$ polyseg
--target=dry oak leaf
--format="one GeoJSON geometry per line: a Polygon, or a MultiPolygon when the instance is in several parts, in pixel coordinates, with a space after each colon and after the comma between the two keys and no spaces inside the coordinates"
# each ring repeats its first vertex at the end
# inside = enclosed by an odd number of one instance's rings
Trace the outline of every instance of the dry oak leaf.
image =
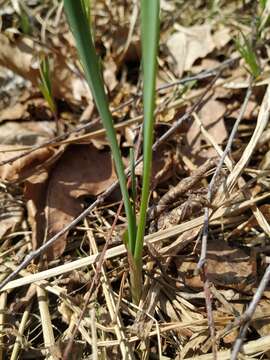
{"type": "MultiPolygon", "coordinates": [[[[25,195],[28,200],[28,209],[32,219],[31,224],[35,227],[33,243],[34,247],[40,246],[45,240],[45,242],[60,231],[78,215],[83,209],[83,204],[82,197],[87,195],[90,196],[95,196],[101,193],[116,180],[116,176],[113,165],[110,152],[104,151],[100,151],[91,144],[82,144],[68,146],[65,151],[57,161],[49,172],[46,178],[46,174],[33,176],[27,181],[26,185],[25,195]]],[[[55,258],[61,255],[65,249],[67,234],[64,234],[61,238],[54,243],[47,253],[49,259],[55,258]]]]}
{"type": "Polygon", "coordinates": [[[211,26],[207,24],[197,26],[187,27],[183,27],[177,24],[176,27],[177,32],[173,33],[168,39],[167,44],[169,50],[173,56],[176,66],[176,71],[178,76],[181,77],[184,71],[190,70],[195,61],[200,58],[204,58],[205,56],[213,51],[215,47],[215,43],[211,34],[211,26]]]}

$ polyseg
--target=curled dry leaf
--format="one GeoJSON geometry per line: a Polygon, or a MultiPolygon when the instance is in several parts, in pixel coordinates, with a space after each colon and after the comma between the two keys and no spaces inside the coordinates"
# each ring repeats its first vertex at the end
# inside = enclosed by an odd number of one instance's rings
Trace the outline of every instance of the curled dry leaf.
{"type": "MultiPolygon", "coordinates": [[[[50,172],[49,177],[45,184],[42,182],[35,182],[35,178],[32,178],[27,187],[27,196],[29,199],[29,204],[37,207],[32,212],[35,218],[36,228],[36,237],[34,245],[39,247],[44,239],[49,239],[70,222],[81,212],[83,207],[82,196],[87,195],[96,196],[105,190],[116,178],[110,154],[109,152],[100,151],[92,145],[73,145],[68,147],[50,172]],[[39,191],[43,186],[45,191],[41,193],[39,191]],[[45,221],[45,228],[43,219],[45,221]]],[[[52,259],[62,254],[65,248],[66,240],[66,233],[48,250],[48,258],[52,259]]]]}
{"type": "MultiPolygon", "coordinates": [[[[0,175],[1,179],[11,182],[21,182],[33,175],[36,175],[48,168],[49,164],[54,161],[54,157],[60,152],[52,148],[48,148],[44,148],[34,151],[28,155],[21,158],[15,161],[11,164],[5,164],[4,166],[0,166],[0,175]]],[[[11,149],[11,146],[1,145],[0,148],[0,161],[7,161],[15,156],[21,155],[25,151],[9,152],[3,152],[7,149],[11,149]]],[[[14,150],[17,148],[14,146],[14,150]]]]}
{"type": "Polygon", "coordinates": [[[255,311],[254,317],[257,318],[255,317],[262,318],[257,320],[253,321],[252,325],[254,326],[256,330],[261,336],[265,336],[269,334],[270,332],[270,301],[266,299],[262,299],[258,304],[255,311]]]}
{"type": "Polygon", "coordinates": [[[211,26],[207,24],[202,25],[189,27],[187,28],[177,25],[177,32],[173,33],[167,41],[167,45],[170,51],[173,56],[176,66],[176,71],[178,76],[181,77],[184,71],[190,70],[192,66],[197,59],[202,58],[214,50],[215,46],[211,33],[211,26]]]}
{"type": "Polygon", "coordinates": [[[206,24],[189,27],[183,27],[177,24],[176,27],[177,31],[170,36],[167,42],[167,46],[173,57],[175,62],[175,68],[177,75],[181,77],[184,71],[190,70],[197,59],[203,58],[214,50],[215,48],[220,49],[231,40],[230,31],[227,27],[222,27],[216,31],[212,35],[211,31],[212,29],[210,24],[206,24]]]}
{"type": "MultiPolygon", "coordinates": [[[[34,250],[58,232],[83,210],[83,204],[82,197],[86,195],[91,196],[95,196],[101,193],[116,180],[116,176],[112,162],[110,152],[104,151],[100,151],[91,144],[82,144],[78,145],[72,145],[64,149],[55,150],[48,148],[39,150],[17,161],[11,165],[4,165],[2,178],[11,181],[24,181],[24,194],[27,201],[27,206],[29,219],[32,229],[32,243],[34,250]]],[[[47,254],[49,259],[51,259],[61,255],[65,249],[66,239],[66,233],[49,249],[47,254]]]]}

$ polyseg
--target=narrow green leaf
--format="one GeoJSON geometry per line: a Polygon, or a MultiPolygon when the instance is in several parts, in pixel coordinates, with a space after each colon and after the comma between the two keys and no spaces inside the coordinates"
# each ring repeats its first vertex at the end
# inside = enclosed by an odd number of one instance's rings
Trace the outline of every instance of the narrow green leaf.
{"type": "Polygon", "coordinates": [[[120,150],[118,145],[112,118],[109,108],[108,100],[105,91],[100,69],[98,57],[97,57],[94,45],[90,26],[82,0],[77,1],[71,0],[64,0],[64,6],[68,19],[69,23],[75,39],[77,48],[88,83],[93,95],[95,102],[103,123],[111,147],[121,189],[128,223],[129,239],[129,248],[131,252],[135,245],[136,233],[136,223],[129,197],[124,170],[124,166],[122,160],[120,150]]]}
{"type": "Polygon", "coordinates": [[[32,27],[28,15],[25,11],[25,10],[21,8],[20,21],[21,28],[23,33],[27,35],[31,35],[32,31],[32,27]]]}
{"type": "Polygon", "coordinates": [[[50,75],[49,61],[47,57],[44,55],[42,55],[40,61],[39,72],[40,70],[40,78],[39,87],[42,94],[46,101],[47,101],[50,108],[54,115],[55,113],[56,115],[57,110],[55,101],[52,93],[52,89],[50,75]]]}
{"type": "Polygon", "coordinates": [[[154,124],[155,92],[157,63],[157,54],[159,35],[159,18],[160,4],[159,0],[141,0],[141,23],[142,45],[143,80],[143,97],[144,111],[143,134],[143,184],[141,200],[140,213],[136,241],[136,246],[134,254],[134,260],[138,267],[141,267],[144,236],[146,222],[146,218],[149,196],[151,173],[153,136],[154,124]]]}
{"type": "Polygon", "coordinates": [[[258,65],[256,54],[250,42],[245,35],[241,32],[241,35],[242,39],[239,38],[235,40],[236,47],[239,52],[241,56],[245,61],[249,72],[256,78],[260,75],[261,71],[259,64],[258,65]]]}
{"type": "Polygon", "coordinates": [[[131,191],[133,210],[134,216],[136,216],[136,200],[137,196],[136,185],[135,166],[135,159],[134,152],[134,148],[130,148],[129,155],[130,153],[130,160],[131,184],[131,191]]]}

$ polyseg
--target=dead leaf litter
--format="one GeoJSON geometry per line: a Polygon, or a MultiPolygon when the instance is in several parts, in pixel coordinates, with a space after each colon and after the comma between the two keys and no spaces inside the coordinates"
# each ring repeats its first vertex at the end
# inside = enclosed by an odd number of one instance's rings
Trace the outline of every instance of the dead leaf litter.
{"type": "MultiPolygon", "coordinates": [[[[1,282],[14,271],[24,258],[61,231],[98,198],[103,200],[83,220],[63,234],[44,254],[34,260],[0,292],[0,359],[61,359],[80,315],[96,272],[100,274],[73,343],[71,359],[229,359],[245,325],[247,326],[239,358],[269,359],[270,289],[267,281],[261,292],[262,278],[269,267],[270,132],[269,121],[270,86],[269,81],[269,2],[258,2],[257,8],[252,2],[196,2],[192,5],[171,0],[161,0],[161,19],[155,140],[166,138],[154,151],[149,205],[143,262],[144,286],[142,300],[137,308],[131,300],[126,251],[121,241],[127,225],[123,210],[119,215],[104,257],[100,255],[108,239],[121,198],[118,188],[107,197],[102,197],[117,179],[110,150],[78,60],[73,39],[66,22],[62,2],[28,0],[20,4],[16,1],[4,1],[0,11],[0,202],[0,254],[1,282]],[[38,88],[39,74],[38,65],[41,54],[46,54],[50,60],[53,93],[57,106],[57,114],[63,137],[55,138],[56,130],[55,118],[38,88]],[[251,68],[238,52],[236,44],[240,36],[251,39],[254,53],[261,72],[257,79],[251,76],[251,68]],[[206,258],[200,273],[197,269],[207,228],[206,258]],[[244,317],[254,298],[258,299],[250,320],[244,317]],[[209,197],[209,184],[218,165],[220,169],[209,197]],[[221,155],[231,140],[224,162],[220,164],[221,155]],[[231,134],[240,113],[239,125],[233,139],[231,134]],[[246,108],[242,109],[249,87],[251,91],[246,108]],[[257,18],[262,21],[254,27],[257,18]]],[[[96,46],[103,63],[103,74],[124,162],[128,166],[129,148],[139,146],[143,109],[141,96],[139,10],[134,1],[93,1],[91,16],[94,25],[96,46]]],[[[140,163],[135,170],[137,191],[136,210],[139,211],[142,168],[140,163]]]]}

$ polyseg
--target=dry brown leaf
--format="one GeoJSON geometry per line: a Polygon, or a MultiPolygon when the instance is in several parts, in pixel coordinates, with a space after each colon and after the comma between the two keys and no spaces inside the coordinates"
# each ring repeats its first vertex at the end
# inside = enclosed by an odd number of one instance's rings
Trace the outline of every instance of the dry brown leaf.
{"type": "Polygon", "coordinates": [[[176,71],[178,76],[181,77],[184,71],[190,70],[195,61],[200,58],[203,58],[214,50],[215,46],[211,32],[211,27],[208,23],[203,25],[189,27],[187,28],[177,25],[177,32],[173,33],[167,41],[167,45],[170,51],[174,58],[176,65],[176,71]]]}
{"type": "MultiPolygon", "coordinates": [[[[225,241],[210,240],[208,244],[207,259],[207,270],[209,281],[213,283],[216,286],[235,289],[239,291],[250,291],[254,285],[256,280],[256,259],[246,253],[241,249],[233,248],[227,245],[225,241]]],[[[186,285],[192,288],[200,289],[204,286],[200,276],[194,276],[194,271],[197,265],[196,258],[194,257],[182,261],[176,259],[179,275],[184,281],[186,285]]]]}
{"type": "MultiPolygon", "coordinates": [[[[252,322],[252,325],[260,335],[261,337],[269,335],[270,331],[270,301],[268,300],[262,299],[258,304],[256,307],[254,317],[261,317],[261,319],[256,320],[252,322]]],[[[270,358],[270,351],[267,351],[266,354],[267,358],[270,358]]]]}
{"type": "MultiPolygon", "coordinates": [[[[32,82],[33,85],[37,86],[39,77],[38,63],[35,57],[39,51],[45,51],[35,43],[32,39],[24,37],[24,38],[19,37],[11,42],[9,38],[3,34],[0,34],[0,46],[1,50],[0,55],[0,65],[9,69],[26,79],[32,82]]],[[[85,80],[77,75],[68,68],[64,57],[58,52],[54,57],[54,67],[52,79],[52,84],[53,92],[56,97],[62,98],[68,101],[81,101],[83,97],[88,99],[88,101],[92,99],[85,80]]]]}
{"type": "Polygon", "coordinates": [[[8,233],[13,232],[21,221],[22,221],[23,217],[23,209],[21,206],[14,204],[4,208],[2,213],[1,211],[0,216],[0,238],[1,238],[8,233]]]}
{"type": "Polygon", "coordinates": [[[218,30],[213,33],[213,40],[215,44],[215,45],[218,50],[225,46],[232,38],[231,34],[230,36],[231,29],[227,27],[221,26],[218,30]]]}
{"type": "MultiPolygon", "coordinates": [[[[112,162],[110,153],[106,151],[101,151],[91,144],[80,144],[58,149],[46,148],[40,149],[16,161],[12,165],[6,164],[0,168],[2,179],[12,182],[24,182],[24,195],[27,201],[28,217],[32,230],[32,245],[34,249],[38,248],[43,242],[54,235],[70,222],[82,211],[83,207],[82,196],[95,196],[101,193],[116,180],[116,176],[112,162]]],[[[56,242],[48,252],[49,259],[51,259],[62,254],[65,248],[66,234],[56,242]]],[[[14,156],[14,153],[1,153],[2,157],[6,159],[14,156]]]]}
{"type": "MultiPolygon", "coordinates": [[[[255,118],[257,118],[259,111],[259,107],[257,102],[250,100],[247,104],[246,109],[243,115],[243,119],[246,119],[251,120],[255,118]]],[[[239,109],[235,110],[229,115],[232,117],[233,117],[237,118],[239,115],[239,109]]]]}
{"type": "MultiPolygon", "coordinates": [[[[21,158],[15,161],[11,164],[5,164],[4,166],[0,166],[0,176],[2,180],[6,180],[10,182],[21,182],[34,175],[36,176],[41,173],[50,166],[51,163],[55,161],[55,156],[58,156],[60,152],[54,149],[55,148],[44,148],[34,151],[28,155],[21,158]]],[[[24,151],[15,152],[3,152],[6,148],[10,149],[12,147],[2,145],[0,148],[0,161],[8,161],[8,159],[13,158],[14,154],[19,155],[24,151]]],[[[16,149],[16,146],[13,147],[16,149]]]]}
{"type": "MultiPolygon", "coordinates": [[[[226,111],[226,108],[224,104],[212,98],[202,109],[199,113],[199,117],[204,127],[208,132],[215,140],[217,144],[221,144],[227,137],[227,131],[225,126],[223,117],[226,111]]],[[[194,121],[187,132],[187,143],[191,153],[195,153],[201,149],[202,143],[205,139],[201,134],[200,126],[194,121]]],[[[215,151],[208,152],[212,149],[205,149],[200,152],[200,157],[208,157],[216,155],[215,151]]]]}
{"type": "Polygon", "coordinates": [[[262,299],[258,304],[255,311],[254,317],[261,317],[261,319],[255,320],[252,322],[252,326],[254,326],[256,330],[261,336],[265,336],[269,334],[270,332],[270,301],[266,299],[262,299]]]}
{"type": "MultiPolygon", "coordinates": [[[[26,91],[17,99],[17,103],[15,104],[11,101],[10,105],[5,107],[0,110],[0,123],[8,120],[12,120],[29,121],[33,119],[35,121],[43,121],[50,120],[52,116],[47,104],[46,100],[42,97],[34,97],[36,98],[31,97],[29,93],[26,91]]],[[[34,122],[30,125],[32,126],[34,132],[34,122]]]]}
{"type": "Polygon", "coordinates": [[[14,120],[22,118],[22,117],[25,112],[27,108],[27,104],[17,103],[15,105],[13,104],[12,106],[5,108],[0,111],[0,121],[7,120],[14,120]]]}
{"type": "MultiPolygon", "coordinates": [[[[39,144],[47,140],[54,135],[55,126],[53,122],[43,121],[8,121],[0,124],[0,144],[5,145],[25,145],[29,146],[39,144]]],[[[0,122],[1,120],[1,113],[0,115],[0,122]]]]}
{"type": "MultiPolygon", "coordinates": [[[[49,173],[44,172],[33,176],[26,182],[25,191],[25,195],[28,200],[29,221],[31,222],[33,229],[33,247],[39,246],[58,232],[83,210],[83,203],[81,197],[85,195],[95,196],[103,192],[116,178],[112,162],[110,152],[100,151],[91,144],[89,145],[73,145],[68,147],[63,154],[57,161],[49,173]]],[[[64,234],[48,251],[48,257],[51,259],[61,255],[65,248],[67,234],[64,234]]]]}
{"type": "Polygon", "coordinates": [[[199,73],[205,70],[211,70],[221,64],[220,63],[218,60],[210,58],[205,58],[203,59],[202,59],[199,65],[194,65],[192,68],[192,72],[197,73],[199,73]]]}
{"type": "MultiPolygon", "coordinates": [[[[167,149],[169,148],[165,146],[161,146],[153,153],[152,168],[152,181],[154,186],[155,186],[164,182],[169,179],[172,175],[175,162],[174,159],[171,149],[167,149]]],[[[135,171],[136,175],[142,176],[143,170],[143,164],[141,163],[136,167],[135,171]]]]}

